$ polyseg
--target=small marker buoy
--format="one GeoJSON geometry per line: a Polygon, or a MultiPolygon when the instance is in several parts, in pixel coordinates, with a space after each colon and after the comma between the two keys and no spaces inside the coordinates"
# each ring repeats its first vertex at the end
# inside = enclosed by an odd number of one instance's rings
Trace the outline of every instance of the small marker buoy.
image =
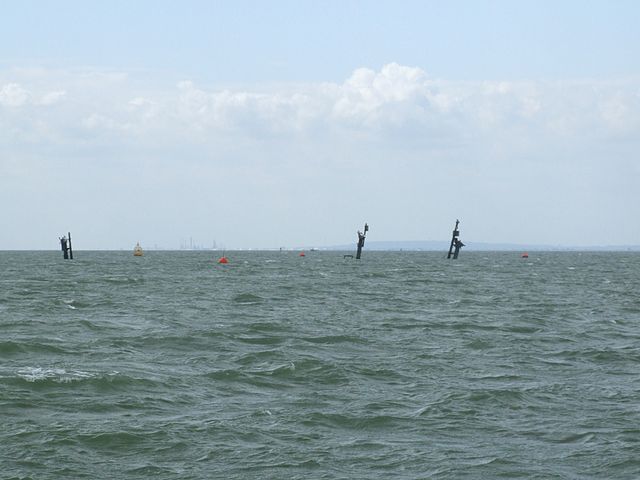
{"type": "Polygon", "coordinates": [[[523,253],[522,252],[521,258],[529,258],[529,256],[527,252],[523,253]]]}
{"type": "Polygon", "coordinates": [[[220,264],[227,264],[228,262],[228,261],[227,257],[223,256],[218,260],[219,265],[220,264]]]}
{"type": "Polygon", "coordinates": [[[303,252],[302,252],[298,255],[301,257],[305,257],[305,253],[303,252]]]}

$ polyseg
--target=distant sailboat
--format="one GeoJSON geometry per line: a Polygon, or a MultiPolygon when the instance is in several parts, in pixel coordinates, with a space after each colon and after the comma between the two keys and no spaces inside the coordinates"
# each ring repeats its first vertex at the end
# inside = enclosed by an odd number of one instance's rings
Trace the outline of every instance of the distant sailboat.
{"type": "Polygon", "coordinates": [[[143,251],[139,243],[138,241],[134,249],[133,255],[136,256],[143,256],[143,251]]]}

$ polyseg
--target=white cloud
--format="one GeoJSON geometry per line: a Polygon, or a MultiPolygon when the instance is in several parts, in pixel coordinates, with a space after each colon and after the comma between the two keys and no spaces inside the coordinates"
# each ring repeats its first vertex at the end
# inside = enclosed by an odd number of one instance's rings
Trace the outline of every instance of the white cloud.
{"type": "MultiPolygon", "coordinates": [[[[200,132],[204,137],[229,134],[254,136],[312,134],[320,130],[336,132],[357,130],[362,134],[380,135],[391,129],[397,133],[405,129],[410,136],[422,129],[427,133],[435,128],[454,136],[468,137],[470,133],[501,136],[505,132],[519,127],[530,134],[568,137],[612,132],[630,135],[637,129],[640,110],[637,81],[615,82],[566,81],[562,82],[455,82],[431,78],[423,69],[390,63],[377,70],[358,68],[342,83],[323,83],[248,89],[209,89],[186,80],[179,83],[176,89],[147,89],[128,74],[104,72],[54,72],[49,75],[58,88],[46,88],[47,71],[32,72],[20,79],[20,72],[15,73],[16,77],[0,87],[0,105],[9,108],[58,106],[57,114],[65,117],[64,123],[51,116],[41,121],[50,121],[62,136],[72,121],[85,126],[101,124],[101,128],[124,129],[136,135],[153,135],[171,130],[176,138],[183,132],[200,132]]],[[[25,127],[31,117],[25,112],[25,127]]]]}
{"type": "MultiPolygon", "coordinates": [[[[113,201],[136,203],[143,196],[152,218],[163,219],[169,235],[188,227],[185,211],[197,222],[221,205],[234,221],[214,228],[243,230],[239,224],[264,224],[265,245],[279,245],[281,235],[320,230],[317,215],[324,215],[327,222],[352,222],[345,214],[360,216],[360,210],[389,219],[389,231],[421,237],[420,218],[442,216],[447,231],[451,217],[485,218],[476,222],[476,238],[517,240],[509,225],[501,227],[493,219],[535,213],[542,221],[521,224],[526,241],[549,242],[536,232],[551,232],[542,225],[548,217],[575,217],[574,231],[591,224],[593,242],[614,242],[605,238],[626,215],[618,205],[639,205],[637,154],[640,149],[640,80],[456,82],[432,77],[419,68],[390,64],[379,69],[357,68],[341,82],[215,88],[189,81],[159,85],[155,79],[117,73],[76,71],[0,72],[0,192],[8,205],[17,191],[28,202],[33,216],[39,215],[49,187],[53,198],[58,190],[75,192],[92,211],[110,211],[114,219],[126,214],[113,201]],[[608,225],[595,227],[588,217],[591,210],[601,211],[608,225]],[[292,226],[272,229],[285,218],[292,226]]],[[[135,229],[141,219],[132,217],[130,224],[135,229]]],[[[244,230],[236,239],[253,237],[244,230]]],[[[628,243],[635,233],[629,226],[628,243]]]]}
{"type": "Polygon", "coordinates": [[[11,107],[20,107],[28,102],[30,98],[29,92],[23,88],[19,83],[10,83],[3,86],[0,90],[0,105],[11,107]]]}
{"type": "Polygon", "coordinates": [[[45,106],[57,104],[66,96],[66,92],[62,90],[52,91],[45,94],[41,97],[38,103],[45,106]]]}
{"type": "Polygon", "coordinates": [[[212,89],[199,86],[188,80],[180,82],[175,89],[145,89],[144,84],[125,74],[104,72],[83,72],[51,75],[59,88],[45,88],[46,71],[11,81],[0,88],[0,105],[7,107],[42,107],[57,104],[66,122],[57,122],[53,116],[48,119],[62,136],[75,117],[76,124],[126,131],[139,136],[171,131],[177,142],[181,134],[189,136],[197,132],[204,138],[233,134],[251,136],[314,134],[319,131],[357,131],[361,134],[379,136],[393,130],[396,135],[404,130],[412,137],[422,129],[425,135],[435,129],[450,136],[464,138],[475,134],[500,136],[519,127],[526,135],[572,137],[612,132],[631,135],[637,127],[640,110],[637,81],[613,82],[566,81],[562,82],[455,82],[431,78],[423,69],[390,63],[377,70],[358,68],[342,83],[323,83],[248,89],[212,89]]]}
{"type": "Polygon", "coordinates": [[[600,110],[601,116],[604,122],[613,132],[640,135],[640,100],[637,95],[634,95],[629,92],[618,92],[606,97],[600,104],[600,110]]]}
{"type": "Polygon", "coordinates": [[[138,97],[134,98],[129,101],[129,105],[134,108],[141,107],[153,106],[155,102],[152,101],[142,97],[138,97]]]}
{"type": "Polygon", "coordinates": [[[32,91],[26,89],[18,83],[9,83],[0,88],[0,105],[8,107],[21,107],[27,105],[38,105],[47,106],[55,104],[61,101],[65,97],[66,92],[62,90],[49,91],[43,94],[37,94],[32,91]]]}
{"type": "Polygon", "coordinates": [[[353,142],[366,139],[391,146],[420,144],[420,148],[440,148],[443,138],[449,144],[499,145],[505,155],[511,155],[513,149],[545,142],[561,141],[567,144],[612,135],[636,140],[640,121],[639,80],[536,82],[531,81],[455,82],[430,77],[423,69],[391,63],[378,70],[358,68],[342,82],[217,89],[200,86],[189,80],[164,88],[126,74],[106,72],[54,72],[38,71],[20,76],[19,70],[0,87],[0,105],[10,109],[12,130],[16,137],[25,137],[37,128],[48,132],[47,137],[73,144],[79,131],[112,132],[123,140],[128,136],[141,147],[156,144],[158,139],[177,144],[194,141],[210,144],[220,141],[271,142],[276,138],[304,138],[321,142],[331,141],[327,135],[353,142]],[[56,109],[46,113],[44,108],[56,104],[56,109]]]}

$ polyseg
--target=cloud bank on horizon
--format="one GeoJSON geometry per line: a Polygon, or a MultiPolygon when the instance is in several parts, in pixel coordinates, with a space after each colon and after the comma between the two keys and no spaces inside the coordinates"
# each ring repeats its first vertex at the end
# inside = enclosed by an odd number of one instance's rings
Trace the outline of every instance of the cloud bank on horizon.
{"type": "Polygon", "coordinates": [[[258,131],[265,134],[293,134],[329,128],[335,131],[347,129],[375,136],[390,129],[395,132],[409,126],[413,129],[431,127],[458,136],[462,130],[480,134],[501,128],[514,128],[514,121],[527,129],[536,128],[532,135],[547,134],[567,139],[574,135],[598,132],[600,138],[635,137],[639,127],[640,93],[640,77],[606,80],[571,80],[550,82],[498,81],[458,82],[432,78],[421,68],[389,63],[377,71],[367,68],[358,68],[342,83],[295,84],[248,89],[216,89],[201,87],[188,80],[181,81],[172,88],[156,89],[139,94],[140,87],[130,74],[93,71],[16,70],[0,74],[0,104],[3,108],[3,121],[25,119],[22,128],[12,129],[10,141],[33,133],[55,106],[55,114],[74,123],[52,122],[46,126],[55,130],[59,138],[73,142],[77,141],[77,127],[88,133],[94,130],[137,138],[169,131],[174,138],[205,132],[207,138],[230,134],[251,135],[258,131]]]}
{"type": "Polygon", "coordinates": [[[640,77],[538,81],[460,81],[432,77],[425,69],[391,62],[377,69],[358,67],[342,82],[271,83],[219,88],[184,79],[173,85],[154,80],[152,73],[78,69],[16,68],[0,71],[0,197],[3,221],[0,248],[55,248],[56,235],[72,230],[79,248],[129,248],[135,241],[172,249],[191,236],[207,247],[214,241],[230,248],[346,244],[365,220],[372,225],[372,235],[381,240],[446,239],[455,218],[461,218],[465,241],[590,245],[640,244],[640,227],[637,221],[640,172],[640,77]]]}

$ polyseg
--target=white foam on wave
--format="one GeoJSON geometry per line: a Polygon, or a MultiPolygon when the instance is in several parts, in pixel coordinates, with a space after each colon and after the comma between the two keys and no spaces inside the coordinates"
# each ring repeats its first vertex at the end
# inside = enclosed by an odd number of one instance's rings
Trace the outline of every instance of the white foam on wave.
{"type": "Polygon", "coordinates": [[[75,305],[74,307],[75,299],[63,299],[62,301],[69,309],[73,309],[74,310],[78,308],[75,305]]]}
{"type": "Polygon", "coordinates": [[[17,371],[17,376],[29,382],[35,382],[45,380],[52,380],[61,383],[67,383],[92,378],[98,376],[98,374],[79,370],[68,370],[61,368],[26,367],[17,371]]]}

